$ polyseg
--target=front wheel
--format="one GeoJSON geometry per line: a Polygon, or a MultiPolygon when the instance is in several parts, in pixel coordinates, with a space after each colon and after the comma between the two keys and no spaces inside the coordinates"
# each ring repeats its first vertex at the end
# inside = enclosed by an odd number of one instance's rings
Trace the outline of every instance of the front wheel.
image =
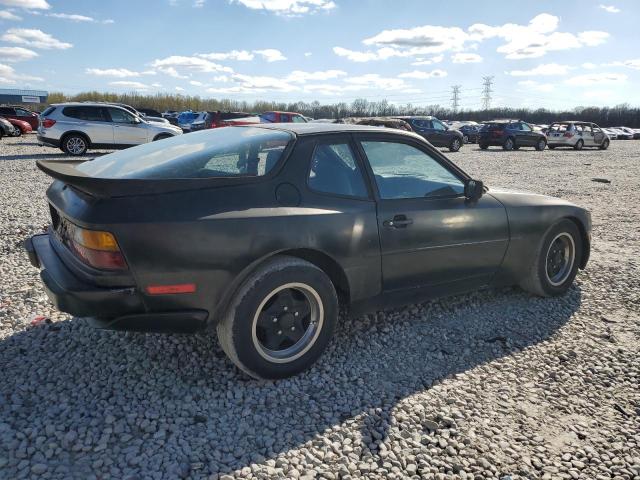
{"type": "Polygon", "coordinates": [[[514,139],[510,137],[509,137],[504,141],[503,145],[503,149],[507,151],[510,151],[514,149],[515,145],[514,139]]]}
{"type": "Polygon", "coordinates": [[[547,145],[546,140],[542,139],[540,139],[537,143],[535,147],[536,150],[539,151],[543,151],[547,145]]]}
{"type": "Polygon", "coordinates": [[[602,150],[606,150],[609,146],[610,142],[608,139],[605,139],[602,144],[601,144],[599,148],[602,150]]]}
{"type": "Polygon", "coordinates": [[[522,288],[537,295],[546,297],[564,294],[570,287],[576,276],[582,252],[582,239],[577,226],[572,220],[564,219],[554,225],[547,231],[537,252],[528,274],[521,284],[522,288]]]}
{"type": "Polygon", "coordinates": [[[14,131],[14,136],[16,137],[20,137],[22,134],[22,132],[20,128],[16,128],[14,131]]]}
{"type": "Polygon", "coordinates": [[[456,137],[457,138],[454,138],[449,146],[449,150],[452,152],[456,152],[459,151],[462,145],[462,140],[456,137]]]}
{"type": "Polygon", "coordinates": [[[326,274],[313,264],[297,258],[282,256],[270,261],[247,278],[240,287],[231,302],[228,311],[217,327],[218,337],[222,348],[235,365],[254,378],[265,379],[276,379],[292,376],[308,368],[319,358],[331,338],[338,314],[338,300],[333,284],[326,274]]]}
{"type": "Polygon", "coordinates": [[[582,149],[584,145],[584,141],[581,139],[580,138],[574,146],[574,149],[577,150],[582,150],[582,149]]]}

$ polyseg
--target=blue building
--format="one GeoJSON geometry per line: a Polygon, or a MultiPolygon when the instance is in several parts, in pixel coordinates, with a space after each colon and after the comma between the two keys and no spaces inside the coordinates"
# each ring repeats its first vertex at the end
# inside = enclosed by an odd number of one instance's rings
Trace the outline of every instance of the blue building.
{"type": "Polygon", "coordinates": [[[44,91],[15,89],[0,89],[0,105],[3,104],[47,104],[48,92],[44,91]]]}

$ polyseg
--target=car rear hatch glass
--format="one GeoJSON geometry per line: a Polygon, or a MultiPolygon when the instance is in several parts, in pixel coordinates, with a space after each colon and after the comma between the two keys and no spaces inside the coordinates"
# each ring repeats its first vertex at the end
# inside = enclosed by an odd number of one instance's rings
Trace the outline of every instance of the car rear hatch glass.
{"type": "Polygon", "coordinates": [[[79,172],[90,177],[106,179],[201,179],[221,177],[253,177],[265,175],[275,166],[294,137],[290,132],[256,127],[225,127],[178,136],[159,142],[153,142],[129,149],[106,155],[76,167],[79,172]]]}

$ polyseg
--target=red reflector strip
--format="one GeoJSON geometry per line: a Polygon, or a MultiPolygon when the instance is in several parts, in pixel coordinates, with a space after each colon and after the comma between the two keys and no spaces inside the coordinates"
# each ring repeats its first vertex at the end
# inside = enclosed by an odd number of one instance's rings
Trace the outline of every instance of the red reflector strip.
{"type": "Polygon", "coordinates": [[[146,287],[147,293],[151,295],[176,294],[189,293],[194,293],[196,290],[196,285],[192,283],[187,284],[165,285],[150,285],[146,287]]]}

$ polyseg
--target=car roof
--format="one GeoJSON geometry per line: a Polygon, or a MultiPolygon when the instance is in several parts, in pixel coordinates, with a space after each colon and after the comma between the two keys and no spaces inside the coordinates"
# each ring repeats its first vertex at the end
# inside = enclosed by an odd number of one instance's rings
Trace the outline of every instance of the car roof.
{"type": "Polygon", "coordinates": [[[421,115],[406,115],[404,116],[392,116],[391,118],[401,119],[405,120],[406,119],[415,119],[432,120],[437,118],[433,116],[421,115]]]}
{"type": "Polygon", "coordinates": [[[369,133],[373,132],[399,135],[422,139],[422,137],[412,132],[384,127],[350,124],[324,123],[270,123],[268,124],[254,124],[234,126],[233,128],[262,128],[287,131],[299,136],[319,134],[354,132],[362,132],[369,133]]]}

